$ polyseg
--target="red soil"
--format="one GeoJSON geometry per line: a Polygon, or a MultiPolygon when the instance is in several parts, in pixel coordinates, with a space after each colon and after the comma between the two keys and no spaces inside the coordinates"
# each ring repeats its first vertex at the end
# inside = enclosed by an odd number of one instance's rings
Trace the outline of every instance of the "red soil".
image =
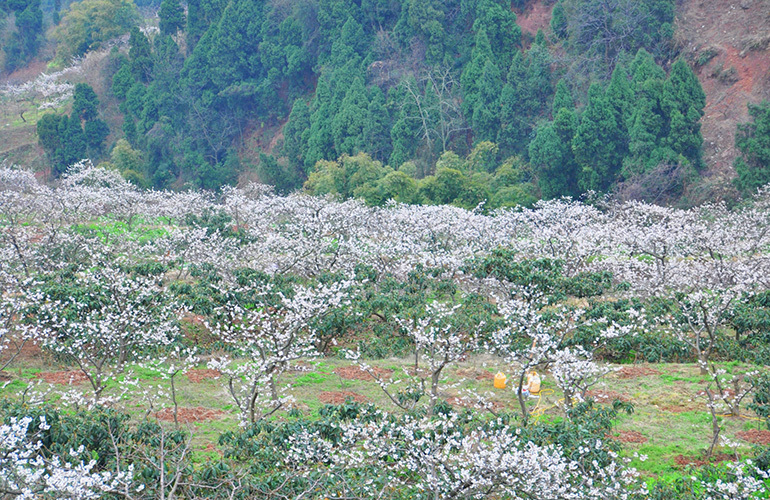
{"type": "Polygon", "coordinates": [[[366,397],[357,393],[349,391],[324,391],[319,394],[318,398],[322,403],[329,404],[341,404],[345,403],[347,399],[351,399],[357,402],[362,403],[367,401],[366,397]]]}
{"type": "Polygon", "coordinates": [[[631,379],[644,376],[657,375],[661,373],[657,370],[646,366],[638,365],[633,365],[631,366],[625,366],[617,371],[615,372],[617,377],[621,379],[631,379]]]}
{"type": "MultiPolygon", "coordinates": [[[[341,378],[349,380],[359,380],[370,381],[375,379],[371,374],[357,366],[348,366],[346,367],[340,367],[334,370],[334,373],[340,376],[341,378]]],[[[393,371],[376,367],[372,367],[371,370],[378,378],[387,378],[392,375],[393,371]]]]}
{"type": "Polygon", "coordinates": [[[706,460],[690,456],[684,456],[680,454],[673,459],[678,467],[684,467],[690,465],[698,467],[706,465],[709,463],[716,463],[724,461],[735,461],[736,459],[734,455],[724,454],[717,454],[712,456],[710,460],[706,460]]]}
{"type": "Polygon", "coordinates": [[[539,2],[533,2],[526,6],[523,11],[514,10],[517,16],[517,23],[521,28],[523,33],[528,33],[534,36],[539,29],[547,30],[550,25],[551,15],[554,3],[539,2]]]}
{"type": "MultiPolygon", "coordinates": [[[[220,410],[210,409],[202,407],[196,407],[192,408],[178,408],[177,417],[178,422],[183,423],[188,423],[201,422],[220,418],[226,413],[220,410]]],[[[173,408],[167,408],[155,413],[155,417],[159,420],[166,421],[174,421],[174,412],[173,408]]]]}
{"type": "Polygon", "coordinates": [[[186,375],[189,381],[193,383],[199,383],[207,379],[214,379],[218,378],[222,375],[218,370],[208,369],[191,369],[186,372],[186,375]]]}
{"type": "Polygon", "coordinates": [[[456,374],[461,377],[466,378],[470,378],[478,381],[489,380],[494,380],[495,375],[490,372],[486,370],[474,368],[464,369],[457,370],[456,374]]]}
{"type": "Polygon", "coordinates": [[[632,398],[628,395],[609,390],[590,390],[586,392],[586,396],[594,398],[597,402],[602,403],[609,403],[617,399],[627,403],[632,398]]]}
{"type": "Polygon", "coordinates": [[[38,373],[35,376],[44,380],[48,383],[66,385],[79,385],[88,382],[88,378],[84,372],[80,370],[73,370],[69,371],[49,372],[38,373]]]}
{"type": "Polygon", "coordinates": [[[766,445],[770,444],[770,431],[766,430],[751,429],[747,431],[741,431],[736,433],[736,437],[743,440],[747,441],[753,444],[766,445]]]}
{"type": "Polygon", "coordinates": [[[625,443],[644,443],[648,441],[646,437],[640,433],[636,431],[619,431],[618,436],[608,435],[609,438],[625,443]]]}

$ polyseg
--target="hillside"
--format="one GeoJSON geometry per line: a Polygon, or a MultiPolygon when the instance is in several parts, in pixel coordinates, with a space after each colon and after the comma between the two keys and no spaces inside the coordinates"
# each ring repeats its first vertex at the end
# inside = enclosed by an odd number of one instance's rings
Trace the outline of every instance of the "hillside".
{"type": "MultiPolygon", "coordinates": [[[[770,94],[768,2],[746,0],[736,4],[665,0],[614,0],[606,5],[590,0],[527,1],[480,0],[429,2],[429,8],[408,0],[388,2],[309,1],[290,6],[259,0],[236,4],[215,0],[143,2],[123,25],[106,25],[86,44],[78,42],[79,16],[98,5],[134,10],[131,0],[64,2],[60,18],[54,1],[41,2],[44,36],[36,39],[37,54],[28,64],[1,75],[0,158],[54,178],[80,157],[109,163],[139,184],[156,187],[216,187],[242,179],[261,180],[284,192],[303,187],[312,193],[361,198],[378,205],[388,199],[425,204],[450,203],[470,208],[486,199],[487,207],[526,205],[539,198],[576,197],[589,190],[645,200],[686,205],[740,196],[732,183],[736,125],[748,121],[747,103],[757,103],[770,94]],[[86,147],[75,127],[64,133],[69,120],[46,119],[47,140],[39,140],[37,121],[47,113],[69,118],[73,101],[63,98],[54,107],[31,82],[40,72],[66,68],[66,56],[92,46],[84,64],[59,79],[72,87],[81,82],[96,90],[98,114],[81,122],[95,134],[86,147]],[[120,139],[132,162],[116,161],[113,151],[120,139]],[[128,37],[131,22],[144,26],[128,37]]],[[[21,13],[8,3],[0,62],[11,55],[19,20],[35,3],[21,13]]]]}
{"type": "Polygon", "coordinates": [[[704,139],[704,156],[716,185],[734,177],[733,162],[737,155],[734,145],[735,125],[749,121],[747,103],[757,103],[770,97],[770,3],[758,0],[724,1],[713,2],[698,0],[686,0],[678,6],[676,39],[686,57],[699,67],[697,74],[707,96],[705,114],[702,120],[702,131],[704,139]]]}

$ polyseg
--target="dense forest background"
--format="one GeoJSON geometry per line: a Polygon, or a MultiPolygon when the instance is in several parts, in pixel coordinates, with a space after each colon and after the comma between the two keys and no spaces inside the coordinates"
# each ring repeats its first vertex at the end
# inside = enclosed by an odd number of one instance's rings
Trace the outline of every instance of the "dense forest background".
{"type": "MultiPolygon", "coordinates": [[[[692,68],[710,62],[706,51],[695,61],[685,59],[675,37],[675,2],[671,0],[560,0],[552,2],[550,24],[535,34],[523,33],[514,11],[532,2],[491,0],[118,0],[0,0],[4,72],[10,73],[42,59],[58,69],[90,51],[109,49],[102,63],[74,88],[73,96],[65,105],[36,117],[36,133],[53,178],[84,156],[107,163],[141,186],[217,188],[246,176],[274,185],[280,193],[302,188],[312,193],[364,198],[370,205],[392,200],[414,203],[450,203],[466,207],[528,205],[541,198],[576,197],[587,191],[613,192],[621,198],[685,204],[699,202],[697,188],[705,168],[701,123],[707,98],[692,68]]],[[[770,181],[767,104],[751,107],[752,122],[739,127],[735,142],[742,154],[735,165],[737,190],[747,193],[770,181]]]]}

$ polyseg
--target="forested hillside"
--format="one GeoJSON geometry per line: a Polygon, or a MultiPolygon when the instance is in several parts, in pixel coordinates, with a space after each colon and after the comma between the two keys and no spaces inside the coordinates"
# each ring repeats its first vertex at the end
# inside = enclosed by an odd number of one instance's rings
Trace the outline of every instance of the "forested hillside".
{"type": "MultiPolygon", "coordinates": [[[[622,198],[686,204],[699,201],[713,188],[700,179],[710,166],[704,161],[701,123],[707,98],[694,71],[708,62],[703,50],[684,51],[675,29],[676,6],[674,0],[561,0],[549,3],[495,0],[240,0],[83,0],[79,2],[3,0],[2,61],[7,74],[20,76],[20,68],[43,60],[64,73],[58,81],[70,84],[57,103],[45,107],[23,93],[42,92],[10,78],[6,99],[21,108],[21,126],[34,133],[41,162],[55,178],[81,157],[108,163],[134,182],[147,187],[219,187],[243,176],[274,185],[282,193],[303,187],[311,193],[363,198],[372,205],[391,199],[419,203],[453,203],[464,207],[528,205],[541,198],[576,197],[587,191],[614,192],[622,198]],[[535,3],[543,13],[539,31],[521,30],[516,12],[529,14],[535,3]],[[23,115],[27,100],[35,118],[23,115]]],[[[767,182],[767,147],[753,148],[738,139],[737,188],[746,193],[767,182]]],[[[763,127],[762,107],[752,114],[760,122],[746,127],[763,127]]],[[[14,160],[11,149],[3,148],[4,157],[14,160]]],[[[49,94],[38,99],[50,105],[49,94]]],[[[3,130],[12,136],[13,123],[3,130]]]]}

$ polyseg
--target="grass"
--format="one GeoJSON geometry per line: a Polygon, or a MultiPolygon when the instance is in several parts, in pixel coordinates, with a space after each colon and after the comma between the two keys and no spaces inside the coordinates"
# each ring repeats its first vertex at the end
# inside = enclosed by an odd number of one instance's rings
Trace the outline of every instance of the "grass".
{"type": "MultiPolygon", "coordinates": [[[[648,365],[661,373],[623,380],[613,373],[607,376],[594,390],[620,394],[634,404],[635,410],[631,415],[621,414],[615,422],[615,434],[625,431],[637,431],[649,440],[642,444],[624,443],[623,455],[631,460],[631,464],[647,476],[673,477],[680,473],[674,462],[676,455],[699,457],[711,441],[711,417],[706,408],[705,399],[697,394],[707,385],[694,364],[657,364],[648,365]],[[638,455],[645,455],[649,458],[643,462],[638,455]]],[[[350,391],[361,395],[384,410],[394,412],[400,411],[373,380],[346,380],[333,373],[337,368],[350,365],[349,361],[332,357],[305,361],[304,365],[311,371],[287,371],[279,381],[286,394],[295,398],[293,407],[306,416],[315,415],[324,404],[318,398],[323,392],[350,391]]],[[[180,374],[175,379],[178,406],[183,407],[201,407],[221,410],[227,413],[223,418],[189,425],[195,436],[196,459],[207,460],[221,433],[238,429],[238,411],[229,394],[223,379],[206,379],[195,384],[180,374]]],[[[491,379],[462,378],[457,372],[502,371],[514,379],[511,367],[490,356],[475,356],[462,363],[445,368],[441,385],[443,398],[460,397],[468,391],[486,395],[501,405],[503,411],[519,413],[518,400],[510,385],[504,390],[495,390],[491,379]]],[[[32,360],[17,361],[7,372],[14,377],[0,391],[0,396],[14,397],[32,382],[38,383],[37,372],[67,369],[39,357],[32,360]]],[[[542,383],[543,396],[526,400],[531,411],[537,408],[545,411],[533,420],[540,423],[555,422],[565,417],[560,405],[562,396],[550,375],[546,373],[542,383]]],[[[129,366],[130,376],[140,380],[139,386],[168,391],[170,382],[156,369],[140,366],[129,366]]],[[[736,432],[764,426],[761,422],[742,418],[720,417],[724,436],[736,442],[736,432]]],[[[393,378],[405,383],[404,368],[413,366],[413,357],[371,361],[372,366],[393,370],[393,378]]],[[[146,418],[148,410],[147,401],[135,394],[121,404],[136,419],[146,418]]],[[[724,364],[723,368],[740,373],[753,368],[744,364],[724,364]]],[[[173,406],[169,397],[155,401],[155,410],[173,406]]],[[[73,388],[40,383],[40,387],[54,392],[73,388]]],[[[277,421],[293,418],[285,411],[279,411],[270,418],[277,421]]],[[[750,452],[750,445],[744,443],[737,451],[741,455],[750,452]]],[[[118,384],[110,381],[107,392],[117,394],[118,384]]],[[[79,387],[86,395],[91,390],[87,383],[79,387]]],[[[742,408],[748,417],[754,417],[745,407],[747,399],[742,408]]]]}

